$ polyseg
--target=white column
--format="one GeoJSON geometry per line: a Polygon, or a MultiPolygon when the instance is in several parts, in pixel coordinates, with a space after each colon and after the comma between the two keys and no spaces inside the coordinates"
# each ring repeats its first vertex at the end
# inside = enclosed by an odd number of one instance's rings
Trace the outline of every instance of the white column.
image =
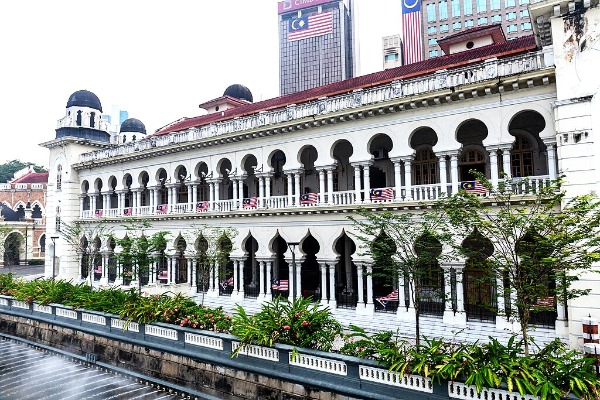
{"type": "Polygon", "coordinates": [[[510,178],[511,176],[510,158],[510,154],[511,148],[509,147],[510,148],[505,148],[501,149],[502,153],[502,155],[503,171],[506,176],[506,178],[510,178]]]}
{"type": "Polygon", "coordinates": [[[327,202],[329,205],[333,205],[333,168],[328,168],[326,169],[327,177],[327,190],[328,198],[327,202]]]}
{"type": "Polygon", "coordinates": [[[85,196],[81,195],[80,194],[79,203],[79,207],[80,211],[79,216],[82,217],[83,217],[84,205],[85,196]]]}
{"type": "Polygon", "coordinates": [[[213,292],[217,290],[216,281],[216,267],[214,261],[211,261],[211,264],[209,268],[209,285],[208,290],[209,292],[213,292]]]}
{"type": "Polygon", "coordinates": [[[160,198],[161,187],[157,187],[159,188],[155,189],[154,198],[155,198],[154,211],[152,212],[155,212],[156,208],[160,203],[161,199],[160,198]]]}
{"type": "Polygon", "coordinates": [[[294,175],[294,191],[293,195],[294,203],[297,207],[299,204],[299,197],[301,193],[300,182],[300,171],[296,171],[294,175]]]}
{"type": "Polygon", "coordinates": [[[373,308],[373,290],[372,269],[372,265],[367,265],[367,273],[366,277],[367,281],[367,298],[366,302],[367,306],[371,306],[368,308],[373,308]]]}
{"type": "Polygon", "coordinates": [[[317,170],[317,171],[319,175],[319,204],[323,204],[325,201],[325,190],[326,192],[325,183],[325,178],[326,170],[322,169],[317,170]]]}
{"type": "Polygon", "coordinates": [[[438,155],[439,159],[440,180],[441,192],[442,193],[447,195],[448,193],[447,182],[447,171],[446,154],[443,153],[438,155]]]}
{"type": "Polygon", "coordinates": [[[272,282],[272,275],[271,271],[272,271],[273,262],[269,260],[270,261],[266,261],[266,288],[265,286],[266,297],[271,297],[272,293],[271,291],[272,287],[271,288],[272,282]]]}
{"type": "Polygon", "coordinates": [[[395,158],[393,159],[392,159],[394,166],[394,172],[395,194],[395,201],[400,201],[402,200],[402,196],[401,173],[401,163],[400,159],[396,158],[395,158]]]}
{"type": "Polygon", "coordinates": [[[241,259],[238,261],[239,265],[239,293],[242,299],[244,296],[244,279],[245,275],[244,270],[244,259],[241,259]]]}
{"type": "Polygon", "coordinates": [[[191,183],[192,190],[191,194],[191,198],[192,206],[191,204],[192,210],[193,211],[194,211],[197,203],[198,202],[197,193],[198,184],[197,183],[193,183],[192,185],[191,183]]]}
{"type": "Polygon", "coordinates": [[[295,275],[296,283],[296,297],[297,299],[301,297],[302,290],[301,269],[301,265],[302,261],[300,258],[296,258],[296,277],[295,275]]]}
{"type": "Polygon", "coordinates": [[[327,263],[325,262],[319,262],[319,264],[321,275],[321,281],[320,290],[321,296],[320,303],[326,306],[327,302],[327,263]]]}
{"type": "Polygon", "coordinates": [[[365,164],[363,167],[364,189],[364,201],[365,203],[369,203],[371,202],[370,197],[370,189],[371,191],[370,183],[370,175],[369,164],[365,164]]]}
{"type": "Polygon", "coordinates": [[[333,309],[336,307],[336,303],[335,280],[335,267],[336,263],[334,262],[330,262],[329,264],[328,262],[329,278],[329,287],[328,302],[329,306],[333,309]]]}
{"type": "Polygon", "coordinates": [[[294,291],[296,279],[294,275],[294,271],[293,266],[291,259],[287,259],[285,260],[288,264],[288,301],[292,301],[294,297],[294,291]]]}
{"type": "Polygon", "coordinates": [[[264,179],[265,179],[265,192],[264,194],[265,198],[265,202],[264,206],[267,207],[269,203],[268,200],[270,199],[271,195],[271,175],[269,174],[267,174],[264,179]]]}
{"type": "MultiPolygon", "coordinates": [[[[151,210],[154,210],[156,206],[155,201],[155,195],[156,189],[152,188],[149,188],[149,197],[148,202],[151,210]]],[[[119,207],[120,209],[124,209],[122,208],[120,203],[119,207]]],[[[119,203],[120,201],[120,196],[119,198],[119,203]]]]}
{"type": "Polygon", "coordinates": [[[365,306],[364,298],[363,283],[363,265],[364,264],[356,262],[357,270],[357,284],[358,288],[357,295],[357,304],[356,306],[358,310],[359,307],[364,308],[365,306]]]}
{"type": "Polygon", "coordinates": [[[459,154],[455,153],[451,155],[451,173],[452,193],[454,194],[458,192],[459,185],[458,174],[458,155],[459,154]]]}
{"type": "Polygon", "coordinates": [[[189,261],[189,265],[190,271],[189,275],[190,289],[190,294],[194,296],[197,292],[197,277],[196,264],[197,262],[195,258],[191,258],[189,261]]]}
{"type": "Polygon", "coordinates": [[[135,192],[135,199],[136,205],[135,203],[136,208],[142,207],[141,206],[141,190],[139,187],[135,192]]]}
{"type": "Polygon", "coordinates": [[[195,207],[195,203],[193,200],[193,188],[196,186],[190,183],[190,184],[185,185],[187,186],[187,193],[188,211],[190,212],[194,211],[195,207]]]}
{"type": "Polygon", "coordinates": [[[239,286],[238,282],[239,272],[239,261],[235,259],[233,259],[233,271],[234,285],[232,293],[236,293],[239,292],[239,286]]]}
{"type": "Polygon", "coordinates": [[[259,185],[258,202],[258,208],[262,208],[264,207],[265,187],[264,189],[265,184],[264,179],[265,179],[263,175],[262,175],[257,176],[257,177],[259,185]]]}
{"type": "Polygon", "coordinates": [[[234,209],[238,208],[238,198],[239,200],[238,191],[238,180],[234,178],[232,180],[233,191],[232,196],[233,194],[233,200],[232,209],[234,209]]]}
{"type": "Polygon", "coordinates": [[[497,188],[498,186],[499,175],[498,174],[498,164],[497,149],[493,148],[488,151],[489,152],[490,162],[490,177],[493,188],[497,188]]]}
{"type": "Polygon", "coordinates": [[[293,191],[292,187],[293,183],[293,172],[290,171],[286,173],[287,179],[287,189],[288,207],[294,206],[293,205],[293,191]]]}
{"type": "Polygon", "coordinates": [[[451,283],[452,265],[440,265],[444,272],[443,276],[444,278],[444,304],[443,321],[446,325],[453,322],[454,313],[452,307],[452,290],[451,283]]]}
{"type": "Polygon", "coordinates": [[[92,216],[95,212],[96,208],[96,193],[93,193],[93,195],[90,199],[90,207],[92,212],[92,216]]]}
{"type": "Polygon", "coordinates": [[[210,180],[212,181],[208,182],[209,188],[209,207],[211,210],[215,210],[215,206],[214,185],[215,185],[214,181],[210,180]]]}
{"type": "Polygon", "coordinates": [[[547,155],[548,173],[551,180],[555,180],[557,176],[556,165],[555,142],[554,139],[550,141],[546,140],[544,142],[547,148],[547,155]]]}
{"type": "Polygon", "coordinates": [[[412,199],[412,164],[411,166],[412,160],[412,156],[408,156],[403,158],[404,164],[405,186],[404,184],[405,190],[405,201],[411,201],[412,199]]]}
{"type": "Polygon", "coordinates": [[[244,176],[241,176],[239,180],[238,181],[238,192],[239,198],[238,208],[240,208],[240,210],[243,206],[243,202],[244,194],[243,190],[244,184],[244,176]]]}
{"type": "Polygon", "coordinates": [[[355,164],[354,166],[353,164],[354,170],[354,182],[355,200],[354,204],[358,204],[362,203],[361,194],[361,167],[359,164],[355,164]]]}

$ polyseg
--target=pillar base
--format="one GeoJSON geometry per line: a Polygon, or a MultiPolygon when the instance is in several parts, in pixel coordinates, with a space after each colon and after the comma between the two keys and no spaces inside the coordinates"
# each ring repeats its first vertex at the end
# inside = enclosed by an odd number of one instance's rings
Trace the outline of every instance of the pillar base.
{"type": "Polygon", "coordinates": [[[219,291],[214,289],[207,291],[206,296],[211,298],[215,298],[219,297],[219,291]]]}
{"type": "Polygon", "coordinates": [[[466,313],[462,312],[457,312],[455,313],[451,310],[447,310],[444,312],[443,319],[443,323],[446,324],[461,327],[466,327],[466,313]]]}
{"type": "Polygon", "coordinates": [[[356,309],[356,313],[357,315],[366,316],[373,316],[374,314],[374,307],[372,303],[366,304],[362,303],[364,304],[357,304],[356,309]]]}
{"type": "Polygon", "coordinates": [[[99,285],[106,286],[108,285],[108,279],[107,277],[105,278],[101,278],[98,282],[99,285]]]}
{"type": "Polygon", "coordinates": [[[235,293],[235,292],[231,294],[231,298],[235,300],[243,301],[245,297],[244,294],[244,292],[239,292],[235,293]]]}
{"type": "Polygon", "coordinates": [[[514,320],[508,320],[505,318],[501,316],[497,316],[496,319],[496,330],[501,331],[508,331],[512,333],[519,333],[520,331],[520,327],[518,321],[514,320]]]}
{"type": "Polygon", "coordinates": [[[413,307],[409,307],[408,309],[405,307],[399,307],[397,311],[397,316],[400,321],[409,322],[416,322],[416,315],[415,311],[413,307]]]}

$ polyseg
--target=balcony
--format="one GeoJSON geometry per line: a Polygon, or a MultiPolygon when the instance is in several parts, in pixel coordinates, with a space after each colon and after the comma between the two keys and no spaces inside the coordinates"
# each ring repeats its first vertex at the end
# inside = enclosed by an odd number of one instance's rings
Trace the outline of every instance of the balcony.
{"type": "MultiPolygon", "coordinates": [[[[102,217],[113,218],[132,216],[139,217],[193,214],[214,214],[278,210],[287,210],[292,212],[313,211],[334,207],[345,208],[354,208],[359,205],[378,204],[411,204],[435,201],[443,195],[456,193],[457,189],[451,184],[433,184],[431,185],[413,185],[408,190],[409,196],[407,196],[407,189],[403,188],[399,190],[391,187],[370,189],[370,196],[365,196],[365,191],[347,191],[333,192],[330,199],[326,193],[316,197],[315,201],[305,203],[291,196],[253,197],[251,201],[229,199],[214,201],[201,201],[196,204],[188,203],[162,204],[155,207],[149,206],[118,208],[110,208],[100,212],[91,210],[82,210],[81,218],[98,218],[102,217]]],[[[511,193],[518,195],[534,195],[551,181],[551,177],[547,175],[529,177],[526,181],[521,178],[512,179],[511,193]]],[[[459,182],[458,187],[463,187],[463,182],[459,182]]],[[[484,192],[479,196],[486,197],[484,192]]]]}

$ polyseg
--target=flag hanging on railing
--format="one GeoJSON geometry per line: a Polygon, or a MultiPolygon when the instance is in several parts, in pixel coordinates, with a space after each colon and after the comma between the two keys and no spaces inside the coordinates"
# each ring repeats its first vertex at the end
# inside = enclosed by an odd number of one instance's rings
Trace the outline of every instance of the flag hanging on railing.
{"type": "Polygon", "coordinates": [[[132,216],[132,207],[128,207],[123,210],[123,216],[132,216]]]}
{"type": "Polygon", "coordinates": [[[256,208],[257,206],[257,197],[251,197],[249,198],[244,198],[243,201],[243,208],[245,209],[252,208],[256,208]]]}
{"type": "Polygon", "coordinates": [[[303,205],[314,205],[318,203],[318,193],[305,193],[300,195],[300,204],[303,205]]]}
{"type": "Polygon", "coordinates": [[[371,189],[370,194],[370,199],[373,201],[386,201],[393,200],[394,193],[394,189],[391,187],[385,187],[387,188],[371,189]]]}
{"type": "Polygon", "coordinates": [[[480,195],[484,195],[488,193],[488,189],[478,181],[476,180],[474,181],[467,181],[461,182],[461,187],[464,191],[468,193],[480,195]]]}
{"type": "Polygon", "coordinates": [[[281,279],[279,280],[274,280],[272,286],[272,290],[285,291],[287,291],[289,288],[289,281],[287,280],[281,279]]]}
{"type": "Polygon", "coordinates": [[[96,210],[95,213],[95,217],[98,218],[102,217],[103,215],[103,210],[99,209],[100,210],[96,210]]]}
{"type": "Polygon", "coordinates": [[[156,214],[166,214],[168,210],[168,205],[166,204],[160,204],[162,205],[158,205],[156,209],[156,214]]]}
{"type": "Polygon", "coordinates": [[[208,201],[201,201],[203,202],[198,202],[196,206],[196,211],[200,212],[207,211],[209,207],[209,205],[208,201]]]}

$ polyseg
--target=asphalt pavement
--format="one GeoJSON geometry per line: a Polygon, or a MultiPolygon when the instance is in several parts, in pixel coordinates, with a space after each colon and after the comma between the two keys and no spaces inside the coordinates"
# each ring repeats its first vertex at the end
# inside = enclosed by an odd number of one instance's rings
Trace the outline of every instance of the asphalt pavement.
{"type": "Polygon", "coordinates": [[[4,266],[0,267],[0,274],[6,274],[11,273],[17,277],[24,277],[33,279],[44,275],[44,265],[13,265],[11,266],[4,266]]]}

